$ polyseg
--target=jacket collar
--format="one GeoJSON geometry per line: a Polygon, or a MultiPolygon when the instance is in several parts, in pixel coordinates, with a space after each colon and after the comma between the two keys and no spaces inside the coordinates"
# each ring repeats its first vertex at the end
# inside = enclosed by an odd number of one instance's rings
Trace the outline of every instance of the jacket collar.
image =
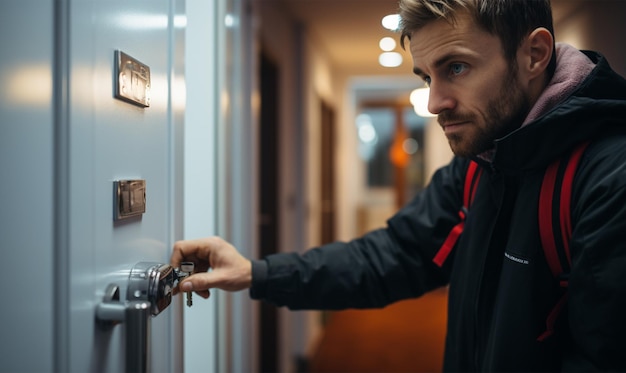
{"type": "Polygon", "coordinates": [[[584,54],[577,49],[570,45],[562,43],[556,43],[556,50],[557,61],[555,73],[552,78],[534,105],[531,109],[522,126],[526,125],[544,114],[571,95],[587,77],[595,67],[595,63],[584,54]]]}
{"type": "Polygon", "coordinates": [[[523,127],[496,141],[494,153],[490,163],[492,168],[506,172],[516,172],[544,167],[555,159],[561,157],[582,141],[589,140],[602,131],[606,131],[607,127],[626,129],[626,80],[613,71],[604,57],[598,53],[590,51],[581,51],[596,65],[585,79],[577,84],[568,83],[567,93],[559,89],[560,95],[542,98],[542,102],[553,102],[537,111],[536,119],[530,116],[523,127]]]}
{"type": "MultiPolygon", "coordinates": [[[[529,112],[521,127],[523,127],[534,120],[540,117],[568,97],[586,78],[595,66],[594,62],[583,53],[569,44],[557,43],[555,50],[557,60],[555,72],[552,78],[546,87],[540,95],[537,101],[529,112]]],[[[477,156],[487,162],[492,162],[495,154],[495,148],[477,156]]]]}

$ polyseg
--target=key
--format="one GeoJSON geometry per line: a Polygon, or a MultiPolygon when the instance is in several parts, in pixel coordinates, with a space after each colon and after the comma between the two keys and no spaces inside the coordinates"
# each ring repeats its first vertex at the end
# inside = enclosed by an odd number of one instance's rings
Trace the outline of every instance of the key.
{"type": "MultiPolygon", "coordinates": [[[[195,266],[193,262],[181,262],[180,267],[175,270],[176,276],[179,283],[183,279],[189,276],[193,273],[195,266]]],[[[188,307],[192,307],[192,292],[186,292],[186,303],[188,307]]]]}
{"type": "MultiPolygon", "coordinates": [[[[180,266],[181,273],[182,272],[183,272],[187,273],[187,277],[193,273],[194,267],[194,263],[192,262],[182,262],[180,266]]],[[[192,307],[192,293],[193,292],[190,291],[186,292],[186,303],[188,307],[192,307]]]]}

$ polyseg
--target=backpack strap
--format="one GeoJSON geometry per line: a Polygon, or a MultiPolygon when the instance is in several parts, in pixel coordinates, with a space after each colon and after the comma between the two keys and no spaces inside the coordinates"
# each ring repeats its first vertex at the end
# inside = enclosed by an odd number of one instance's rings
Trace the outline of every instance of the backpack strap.
{"type": "MultiPolygon", "coordinates": [[[[571,264],[570,243],[572,233],[571,214],[571,199],[574,177],[581,158],[589,142],[585,142],[576,147],[566,159],[559,159],[549,165],[545,173],[540,192],[538,215],[539,230],[542,246],[546,260],[554,277],[558,280],[561,287],[566,289],[568,285],[568,276],[571,264]]],[[[546,321],[547,330],[536,339],[541,341],[553,334],[556,320],[567,300],[567,291],[562,296],[550,312],[546,321]]]]}
{"type": "Polygon", "coordinates": [[[464,227],[464,222],[470,206],[473,201],[476,191],[476,187],[482,173],[482,168],[479,168],[477,162],[471,161],[467,169],[464,183],[463,200],[463,204],[461,209],[459,212],[460,222],[453,227],[443,244],[433,259],[433,262],[440,267],[441,267],[451,252],[462,232],[464,227]]]}

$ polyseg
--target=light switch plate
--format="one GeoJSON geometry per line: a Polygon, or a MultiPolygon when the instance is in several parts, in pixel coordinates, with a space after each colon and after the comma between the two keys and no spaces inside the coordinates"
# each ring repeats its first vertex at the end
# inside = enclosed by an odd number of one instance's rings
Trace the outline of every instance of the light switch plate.
{"type": "Polygon", "coordinates": [[[119,180],[114,182],[114,220],[116,221],[136,216],[141,216],[146,210],[146,180],[119,180]]]}
{"type": "Polygon", "coordinates": [[[150,102],[151,81],[150,68],[148,65],[144,64],[125,53],[118,50],[115,54],[115,97],[119,99],[123,100],[142,107],[150,107],[150,102]]]}

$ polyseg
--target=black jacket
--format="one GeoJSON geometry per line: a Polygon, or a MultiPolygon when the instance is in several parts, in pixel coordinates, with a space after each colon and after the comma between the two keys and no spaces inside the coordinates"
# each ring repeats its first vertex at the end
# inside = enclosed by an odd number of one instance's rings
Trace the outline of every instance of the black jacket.
{"type": "Polygon", "coordinates": [[[457,157],[437,172],[428,186],[387,222],[388,226],[347,243],[334,243],[307,251],[304,255],[278,254],[253,263],[252,297],[294,309],[333,309],[382,307],[398,300],[414,297],[441,286],[449,285],[448,320],[444,371],[553,371],[626,370],[626,81],[611,70],[605,59],[594,52],[585,52],[597,65],[590,75],[569,98],[533,122],[498,140],[492,163],[480,162],[484,170],[461,237],[441,269],[432,260],[453,226],[457,224],[462,203],[463,181],[469,160],[457,157]],[[536,340],[546,329],[546,318],[562,293],[545,260],[538,232],[537,212],[540,187],[547,164],[569,152],[579,142],[593,139],[579,166],[574,183],[572,209],[573,236],[571,241],[572,265],[569,281],[567,308],[560,315],[556,334],[543,341],[536,340]]]}

